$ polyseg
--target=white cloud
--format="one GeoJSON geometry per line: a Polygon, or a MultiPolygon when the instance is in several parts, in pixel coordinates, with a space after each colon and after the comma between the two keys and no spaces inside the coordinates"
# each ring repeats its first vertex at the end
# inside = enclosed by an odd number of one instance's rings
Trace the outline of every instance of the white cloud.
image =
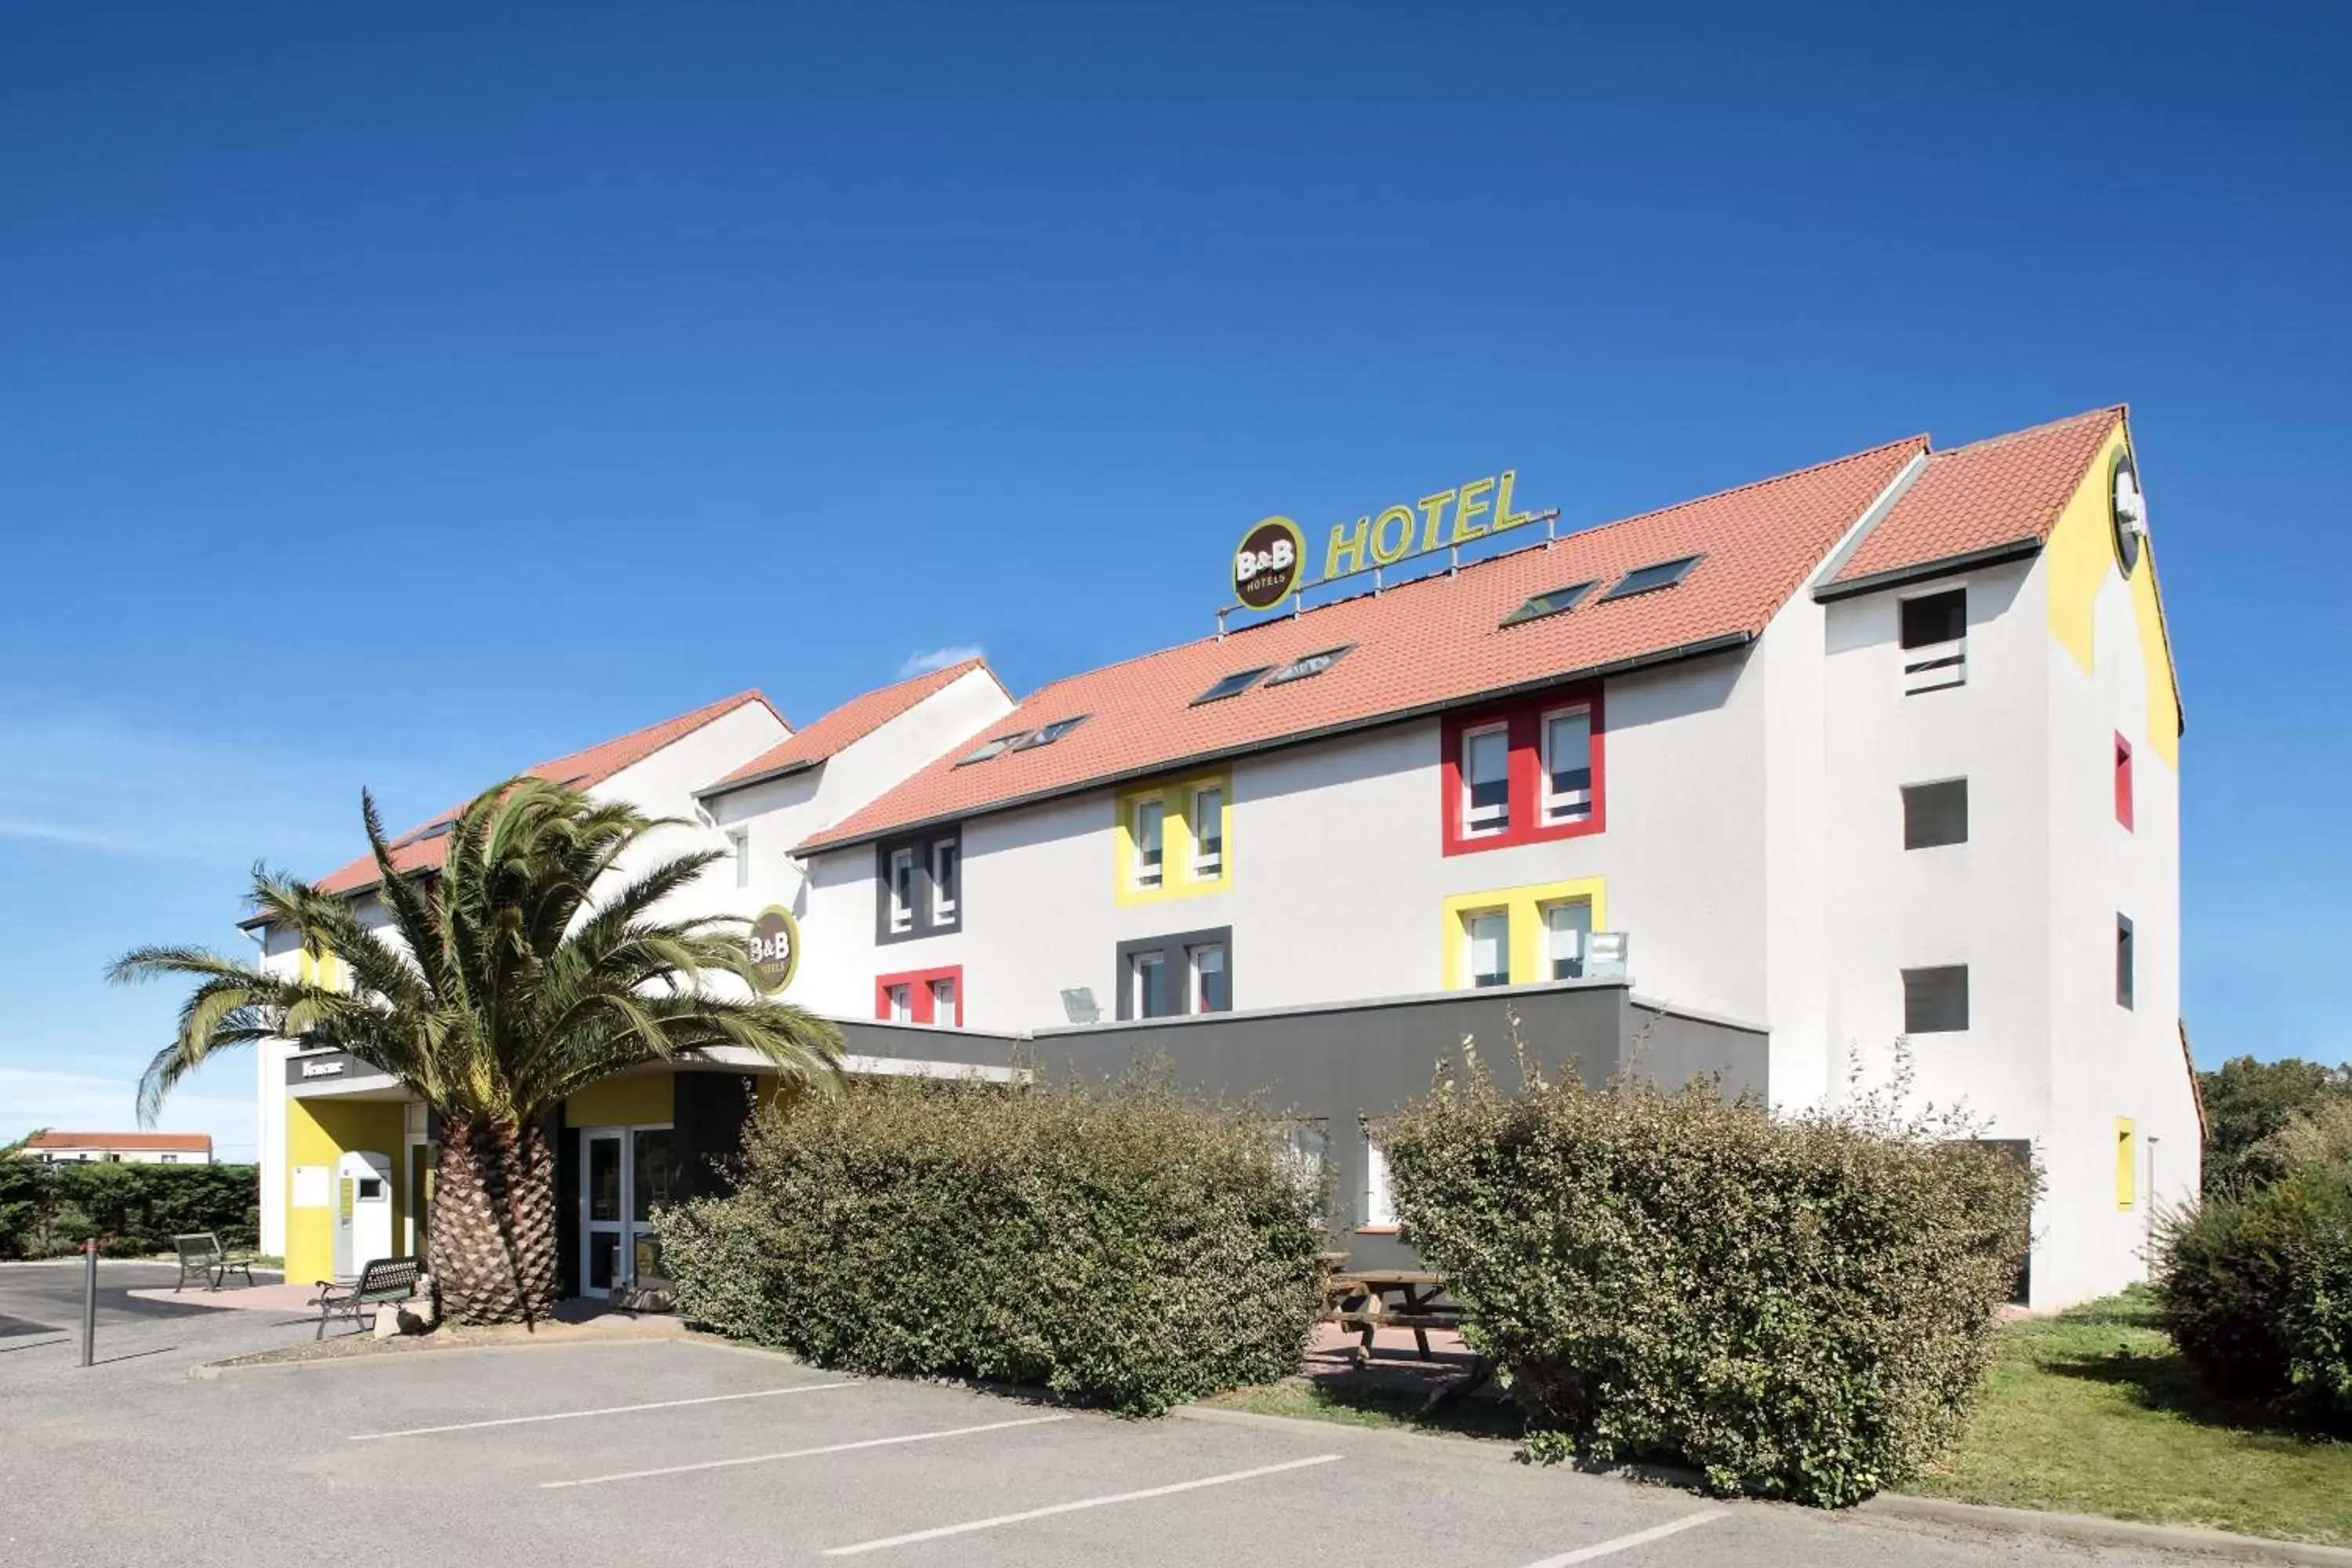
{"type": "Polygon", "coordinates": [[[950,645],[931,650],[909,655],[900,668],[898,678],[903,679],[922,674],[943,669],[968,660],[984,657],[984,648],[978,645],[950,645]]]}
{"type": "MultiPolygon", "coordinates": [[[[121,1131],[136,1131],[136,1076],[119,1077],[0,1066],[0,1143],[11,1141],[37,1129],[121,1131]]],[[[166,1100],[157,1125],[158,1131],[211,1133],[216,1159],[244,1162],[256,1157],[256,1099],[200,1094],[193,1079],[166,1100]]],[[[205,1072],[218,1072],[222,1089],[251,1079],[252,1057],[243,1052],[223,1059],[223,1068],[206,1067],[205,1072]]]]}

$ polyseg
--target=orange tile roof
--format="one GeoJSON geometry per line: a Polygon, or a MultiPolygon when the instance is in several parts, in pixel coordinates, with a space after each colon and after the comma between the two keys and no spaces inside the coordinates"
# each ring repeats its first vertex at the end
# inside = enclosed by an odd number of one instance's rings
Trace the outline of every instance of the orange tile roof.
{"type": "Polygon", "coordinates": [[[706,795],[814,765],[825,761],[972,670],[986,668],[982,659],[974,658],[859,696],[835,709],[765,753],[742,765],[698,793],[706,795]]]}
{"type": "Polygon", "coordinates": [[[29,1149],[105,1149],[139,1152],[210,1152],[214,1142],[209,1134],[185,1134],[139,1132],[60,1131],[49,1130],[27,1140],[25,1146],[29,1149]]]}
{"type": "Polygon", "coordinates": [[[1847,584],[2009,545],[2043,543],[2125,409],[2116,405],[1932,455],[1925,471],[1863,540],[1831,581],[1847,584]]]}
{"type": "Polygon", "coordinates": [[[958,767],[977,743],[960,748],[804,844],[809,849],[854,844],[905,828],[1437,708],[1484,695],[1536,687],[1709,644],[1753,637],[1927,442],[1919,436],[1794,473],[1597,528],[1387,589],[1070,678],[1042,689],[980,738],[1007,735],[1082,714],[1091,717],[1055,742],[958,767]],[[1192,701],[1222,677],[1344,645],[1353,651],[1319,675],[1197,707],[1192,701]],[[1599,595],[1628,570],[1695,553],[1704,556],[1677,586],[1605,604],[1599,595]],[[1590,579],[1601,584],[1571,612],[1505,628],[1498,623],[1531,595],[1590,579]]]}
{"type": "MultiPolygon", "coordinates": [[[[756,702],[776,713],[762,693],[753,689],[632,733],[522,770],[524,773],[586,790],[741,706],[756,702]]],[[[421,839],[416,836],[436,826],[454,820],[464,808],[461,805],[442,813],[391,841],[394,869],[405,873],[438,868],[446,854],[447,836],[421,839]]],[[[379,879],[373,856],[365,854],[318,882],[319,889],[331,893],[353,892],[375,886],[379,879]]]]}

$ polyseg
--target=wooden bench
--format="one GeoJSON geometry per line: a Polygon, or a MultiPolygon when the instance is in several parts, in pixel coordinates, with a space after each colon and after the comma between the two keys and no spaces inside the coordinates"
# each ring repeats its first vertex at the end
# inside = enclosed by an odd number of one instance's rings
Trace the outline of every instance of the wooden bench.
{"type": "Polygon", "coordinates": [[[335,1317],[349,1317],[358,1330],[362,1314],[373,1321],[376,1309],[387,1305],[396,1306],[411,1299],[420,1269],[420,1259],[412,1257],[376,1259],[367,1264],[355,1282],[318,1281],[319,1296],[310,1302],[321,1310],[315,1339],[322,1339],[327,1321],[335,1317]]]}
{"type": "Polygon", "coordinates": [[[173,1238],[181,1273],[173,1289],[179,1292],[192,1277],[206,1279],[206,1289],[220,1289],[227,1271],[236,1270],[244,1273],[247,1287],[254,1284],[249,1253],[230,1254],[224,1249],[215,1232],[175,1235],[173,1238]]]}

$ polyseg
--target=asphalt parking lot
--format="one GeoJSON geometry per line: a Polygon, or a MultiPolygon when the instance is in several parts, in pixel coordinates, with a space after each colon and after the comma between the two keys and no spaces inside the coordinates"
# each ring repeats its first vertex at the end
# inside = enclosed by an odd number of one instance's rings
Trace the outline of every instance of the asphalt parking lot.
{"type": "Polygon", "coordinates": [[[1714,1503],[1681,1491],[1514,1464],[1507,1447],[1319,1425],[1177,1419],[1135,1423],[954,1386],[847,1378],[749,1350],[673,1340],[383,1356],[191,1377],[184,1355],[24,1381],[0,1395],[0,1560],[45,1564],[271,1563],[449,1559],[507,1567],[684,1562],[993,1565],[1396,1563],[1424,1568],[1550,1568],[1602,1560],[1634,1567],[1738,1563],[1746,1567],[2172,1561],[2004,1538],[1969,1539],[1787,1509],[1714,1503]]]}

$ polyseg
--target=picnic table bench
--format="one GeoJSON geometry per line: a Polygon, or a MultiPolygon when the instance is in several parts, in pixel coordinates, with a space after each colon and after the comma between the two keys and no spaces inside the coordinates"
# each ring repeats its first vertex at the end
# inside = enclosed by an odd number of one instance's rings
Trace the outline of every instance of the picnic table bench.
{"type": "Polygon", "coordinates": [[[173,1290],[180,1291],[192,1277],[205,1279],[207,1290],[219,1290],[228,1271],[235,1270],[244,1273],[247,1287],[254,1284],[251,1269],[251,1254],[241,1249],[234,1254],[224,1249],[215,1233],[208,1232],[176,1235],[173,1237],[180,1272],[173,1290]]]}
{"type": "Polygon", "coordinates": [[[411,1299],[420,1270],[420,1260],[414,1257],[376,1259],[366,1264],[355,1281],[318,1280],[319,1296],[310,1302],[321,1310],[315,1339],[321,1339],[328,1321],[335,1316],[349,1317],[358,1330],[362,1313],[372,1321],[377,1309],[387,1304],[396,1306],[411,1299]]]}
{"type": "Polygon", "coordinates": [[[1361,1335],[1353,1357],[1360,1366],[1371,1359],[1375,1335],[1381,1327],[1405,1328],[1413,1331],[1418,1352],[1424,1361],[1433,1357],[1427,1335],[1431,1330],[1458,1331],[1464,1319],[1459,1306],[1444,1301],[1445,1282],[1442,1275],[1427,1270],[1402,1268],[1350,1269],[1340,1266],[1328,1274],[1325,1291],[1330,1320],[1361,1335]]]}

